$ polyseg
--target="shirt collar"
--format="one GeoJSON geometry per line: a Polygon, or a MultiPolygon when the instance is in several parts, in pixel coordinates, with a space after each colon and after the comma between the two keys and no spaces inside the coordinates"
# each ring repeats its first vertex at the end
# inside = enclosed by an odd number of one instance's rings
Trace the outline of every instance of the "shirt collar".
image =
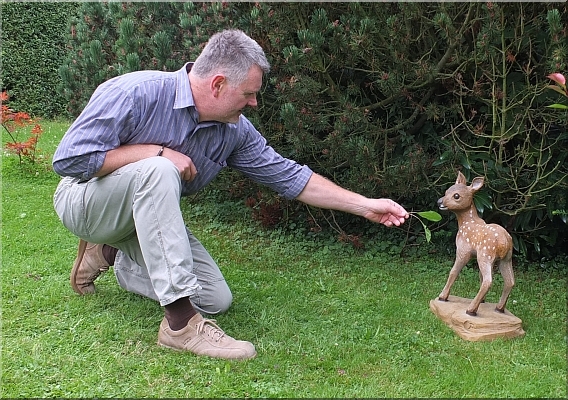
{"type": "Polygon", "coordinates": [[[176,91],[176,96],[173,109],[180,109],[190,107],[195,107],[195,105],[189,80],[188,73],[194,63],[188,61],[181,69],[176,72],[176,78],[177,82],[176,91]]]}

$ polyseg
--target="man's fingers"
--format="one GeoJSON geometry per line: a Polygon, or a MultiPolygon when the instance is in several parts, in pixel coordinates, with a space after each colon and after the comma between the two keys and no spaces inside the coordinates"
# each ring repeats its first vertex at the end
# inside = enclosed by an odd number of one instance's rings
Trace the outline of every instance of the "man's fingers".
{"type": "Polygon", "coordinates": [[[183,180],[188,181],[192,181],[196,177],[197,171],[195,166],[191,161],[190,165],[185,168],[182,172],[181,176],[183,180]]]}
{"type": "Polygon", "coordinates": [[[183,172],[181,176],[184,181],[192,181],[195,177],[195,172],[191,172],[193,171],[189,168],[186,168],[183,172]]]}

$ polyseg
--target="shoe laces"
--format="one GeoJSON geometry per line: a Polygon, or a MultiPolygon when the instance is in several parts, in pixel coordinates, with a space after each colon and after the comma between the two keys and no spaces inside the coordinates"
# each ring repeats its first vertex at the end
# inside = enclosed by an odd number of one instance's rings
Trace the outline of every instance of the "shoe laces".
{"type": "Polygon", "coordinates": [[[226,333],[216,324],[216,320],[212,319],[204,319],[196,325],[196,329],[198,334],[204,333],[218,342],[226,333]]]}

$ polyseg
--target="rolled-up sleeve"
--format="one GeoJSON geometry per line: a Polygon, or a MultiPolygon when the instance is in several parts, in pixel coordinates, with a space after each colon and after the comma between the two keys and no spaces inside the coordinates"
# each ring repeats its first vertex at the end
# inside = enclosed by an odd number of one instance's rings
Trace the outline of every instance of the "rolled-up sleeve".
{"type": "Polygon", "coordinates": [[[242,141],[227,161],[229,166],[241,172],[254,181],[267,186],[274,190],[279,194],[287,199],[294,199],[302,192],[313,172],[308,166],[299,164],[292,160],[285,158],[268,145],[266,140],[252,125],[248,120],[242,121],[243,125],[241,131],[243,135],[242,141]]]}
{"type": "Polygon", "coordinates": [[[83,179],[89,179],[100,170],[104,162],[107,151],[118,147],[121,142],[120,136],[133,130],[134,123],[132,100],[129,95],[119,88],[112,85],[112,80],[108,83],[100,86],[97,90],[80,116],[74,121],[62,139],[53,157],[53,167],[55,172],[62,176],[71,176],[83,179]]]}

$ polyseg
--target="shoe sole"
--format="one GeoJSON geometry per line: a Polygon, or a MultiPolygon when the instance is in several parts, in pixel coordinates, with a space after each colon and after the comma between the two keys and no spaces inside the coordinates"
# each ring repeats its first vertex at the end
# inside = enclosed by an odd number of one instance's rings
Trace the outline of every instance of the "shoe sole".
{"type": "Polygon", "coordinates": [[[220,359],[231,360],[241,361],[253,359],[257,356],[257,352],[255,351],[254,355],[253,355],[249,357],[237,358],[233,358],[215,357],[202,354],[196,354],[190,351],[185,350],[169,346],[161,343],[158,340],[157,345],[163,348],[165,348],[178,352],[188,352],[194,355],[195,356],[204,357],[208,357],[216,359],[220,359]]]}
{"type": "Polygon", "coordinates": [[[83,261],[84,254],[86,250],[87,242],[81,239],[79,242],[79,245],[76,259],[72,268],[70,276],[70,283],[73,290],[80,295],[84,295],[84,294],[76,283],[76,278],[82,259],[83,261]]]}

